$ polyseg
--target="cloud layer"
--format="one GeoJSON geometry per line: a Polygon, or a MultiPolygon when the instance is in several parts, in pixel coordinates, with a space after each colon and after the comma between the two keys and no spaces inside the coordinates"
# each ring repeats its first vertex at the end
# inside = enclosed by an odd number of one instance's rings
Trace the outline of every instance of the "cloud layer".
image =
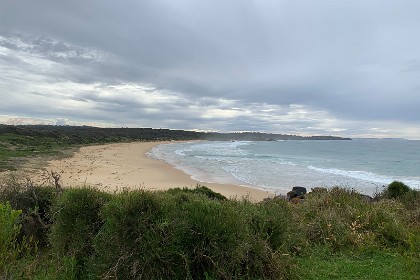
{"type": "Polygon", "coordinates": [[[0,12],[0,115],[0,122],[39,122],[83,124],[87,123],[109,126],[138,126],[227,131],[249,130],[282,133],[317,134],[330,134],[355,137],[363,136],[420,138],[420,19],[416,13],[420,8],[419,1],[361,1],[341,2],[324,0],[311,3],[296,1],[125,1],[121,3],[113,1],[29,1],[6,1],[0,12]]]}

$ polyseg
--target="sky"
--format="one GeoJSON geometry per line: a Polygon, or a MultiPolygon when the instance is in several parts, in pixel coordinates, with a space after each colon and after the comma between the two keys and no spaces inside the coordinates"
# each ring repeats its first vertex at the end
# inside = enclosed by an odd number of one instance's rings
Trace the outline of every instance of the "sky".
{"type": "Polygon", "coordinates": [[[128,0],[124,1],[90,0],[57,1],[53,0],[0,0],[0,123],[17,124],[91,125],[105,127],[147,127],[227,132],[236,131],[255,131],[304,135],[333,135],[349,137],[392,137],[420,140],[420,0],[372,0],[368,1],[304,0],[128,0]]]}

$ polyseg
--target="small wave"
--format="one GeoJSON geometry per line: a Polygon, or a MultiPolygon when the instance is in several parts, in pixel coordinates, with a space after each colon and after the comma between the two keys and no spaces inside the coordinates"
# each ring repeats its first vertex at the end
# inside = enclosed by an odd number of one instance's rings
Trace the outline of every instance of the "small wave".
{"type": "Polygon", "coordinates": [[[420,180],[410,178],[394,177],[387,176],[381,175],[366,171],[352,171],[339,169],[327,168],[320,168],[312,166],[308,166],[309,169],[319,172],[324,173],[331,174],[354,179],[365,181],[382,184],[386,185],[396,180],[401,181],[412,187],[416,188],[420,188],[420,180]]]}
{"type": "Polygon", "coordinates": [[[363,171],[352,171],[337,169],[320,168],[312,166],[308,166],[309,169],[317,171],[323,173],[333,174],[360,180],[386,184],[392,181],[394,179],[393,178],[376,174],[371,172],[363,171]]]}
{"type": "Polygon", "coordinates": [[[180,150],[175,150],[175,153],[180,156],[186,156],[185,152],[190,152],[193,150],[189,149],[178,149],[180,150]]]}

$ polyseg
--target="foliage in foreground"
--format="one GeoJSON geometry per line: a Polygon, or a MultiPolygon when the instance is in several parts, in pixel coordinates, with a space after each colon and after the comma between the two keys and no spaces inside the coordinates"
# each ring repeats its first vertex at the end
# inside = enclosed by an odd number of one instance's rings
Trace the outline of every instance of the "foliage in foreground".
{"type": "Polygon", "coordinates": [[[8,228],[15,232],[7,240],[9,248],[22,248],[22,243],[16,235],[22,228],[16,220],[20,213],[21,225],[25,220],[25,213],[30,213],[35,208],[48,214],[43,217],[49,226],[35,242],[29,243],[40,250],[21,250],[3,266],[3,276],[12,274],[24,279],[49,279],[58,277],[64,279],[299,279],[319,279],[323,277],[346,278],[358,275],[362,278],[367,275],[373,280],[381,277],[414,279],[420,272],[420,223],[418,211],[420,199],[417,191],[411,190],[391,199],[386,195],[387,189],[372,203],[353,191],[336,188],[320,193],[309,193],[304,203],[295,205],[282,200],[273,200],[257,204],[242,200],[227,200],[206,188],[189,189],[176,189],[164,192],[134,191],[111,195],[94,189],[85,188],[65,190],[62,194],[53,191],[37,192],[37,204],[29,203],[34,193],[25,191],[28,185],[16,183],[14,192],[7,192],[0,187],[1,216],[0,229],[8,228]],[[5,202],[6,198],[12,201],[11,205],[5,202]],[[368,270],[363,267],[370,263],[368,270]],[[18,212],[11,207],[22,210],[18,212]]]}
{"type": "Polygon", "coordinates": [[[18,222],[20,211],[11,209],[10,203],[4,204],[0,203],[0,275],[7,273],[7,264],[14,261],[18,256],[20,250],[19,245],[17,242],[17,236],[19,232],[20,228],[18,222]]]}

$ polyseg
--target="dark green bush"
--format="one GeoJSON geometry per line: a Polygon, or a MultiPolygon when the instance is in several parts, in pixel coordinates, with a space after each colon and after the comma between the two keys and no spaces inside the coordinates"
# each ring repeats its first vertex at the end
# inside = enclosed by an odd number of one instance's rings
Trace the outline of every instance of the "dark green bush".
{"type": "Polygon", "coordinates": [[[37,207],[40,214],[45,218],[50,218],[46,216],[50,212],[50,208],[55,197],[55,188],[51,187],[35,185],[32,181],[28,180],[19,180],[16,176],[12,175],[0,184],[0,201],[4,202],[8,201],[14,209],[18,209],[22,210],[24,214],[29,214],[37,207]]]}
{"type": "Polygon", "coordinates": [[[21,217],[22,223],[21,231],[19,235],[19,239],[26,237],[27,240],[31,240],[39,245],[46,245],[48,241],[48,230],[51,224],[51,208],[57,196],[57,190],[53,187],[36,185],[31,180],[19,180],[16,176],[12,175],[2,182],[4,183],[0,185],[0,202],[4,202],[8,201],[14,209],[18,209],[22,211],[21,217]]]}
{"type": "Polygon", "coordinates": [[[179,190],[175,192],[168,192],[174,197],[178,211],[172,214],[182,218],[183,230],[176,233],[178,246],[185,256],[189,268],[188,275],[193,279],[280,279],[289,273],[291,267],[289,257],[274,249],[277,243],[285,244],[289,242],[282,240],[287,234],[282,235],[288,228],[283,222],[288,219],[286,210],[288,205],[280,201],[267,205],[267,209],[259,211],[260,206],[246,201],[225,200],[227,201],[211,200],[199,193],[183,192],[179,190]],[[286,215],[277,215],[282,212],[286,215]]]}
{"type": "Polygon", "coordinates": [[[289,279],[291,275],[295,275],[294,266],[291,260],[292,256],[302,245],[304,236],[295,226],[290,204],[284,200],[272,200],[270,201],[257,204],[245,201],[239,204],[241,211],[246,212],[246,218],[245,222],[250,232],[250,246],[245,261],[243,261],[243,275],[250,279],[289,279]]]}
{"type": "Polygon", "coordinates": [[[205,196],[210,199],[217,200],[227,200],[227,198],[221,194],[214,191],[204,186],[197,185],[194,189],[186,188],[181,188],[183,189],[177,188],[169,189],[167,192],[170,194],[185,193],[200,194],[205,196]]]}
{"type": "Polygon", "coordinates": [[[255,205],[245,202],[212,200],[201,194],[181,191],[171,191],[167,193],[155,193],[144,191],[135,191],[114,196],[111,202],[104,207],[101,213],[104,224],[94,240],[95,253],[90,260],[91,275],[102,278],[135,279],[280,279],[290,272],[290,258],[275,250],[285,244],[280,239],[286,238],[287,227],[282,219],[268,219],[268,215],[285,209],[287,205],[279,205],[277,209],[255,214],[255,205]],[[252,228],[248,222],[249,219],[265,216],[264,226],[252,228]],[[276,236],[277,232],[281,237],[276,236]]]}
{"type": "Polygon", "coordinates": [[[249,203],[248,208],[252,209],[249,214],[247,222],[256,236],[261,239],[267,242],[267,243],[273,251],[280,250],[286,251],[291,247],[295,246],[298,238],[299,233],[294,231],[294,223],[298,223],[300,221],[294,221],[292,215],[290,204],[285,200],[272,200],[267,202],[256,204],[249,203]]]}
{"type": "Polygon", "coordinates": [[[411,190],[408,186],[403,183],[398,181],[395,181],[388,185],[388,186],[385,190],[385,196],[392,199],[399,198],[411,190]]]}
{"type": "Polygon", "coordinates": [[[185,258],[177,247],[175,235],[177,231],[183,231],[183,222],[177,218],[174,201],[155,193],[143,191],[135,191],[116,195],[110,203],[105,206],[101,214],[105,224],[95,239],[95,248],[96,252],[90,264],[92,274],[97,275],[101,278],[132,279],[179,279],[187,276],[188,267],[185,258]],[[169,218],[168,212],[173,212],[172,219],[169,218]]]}
{"type": "Polygon", "coordinates": [[[54,223],[51,230],[51,243],[54,250],[61,254],[74,257],[76,261],[80,273],[84,273],[86,262],[93,253],[93,241],[96,235],[102,226],[103,222],[99,214],[105,203],[110,200],[110,195],[94,189],[86,188],[66,190],[58,200],[54,208],[54,223]]]}
{"type": "Polygon", "coordinates": [[[218,200],[227,200],[227,198],[221,194],[214,191],[204,186],[201,186],[197,185],[197,186],[194,190],[193,188],[193,193],[202,194],[206,196],[211,199],[218,200]]]}
{"type": "Polygon", "coordinates": [[[183,213],[188,229],[180,238],[182,248],[189,260],[192,279],[203,279],[205,275],[215,279],[227,279],[227,278],[241,275],[241,263],[247,256],[247,252],[250,246],[249,230],[245,221],[245,217],[238,203],[231,201],[227,203],[223,203],[206,199],[198,199],[185,204],[183,208],[183,213]]]}

